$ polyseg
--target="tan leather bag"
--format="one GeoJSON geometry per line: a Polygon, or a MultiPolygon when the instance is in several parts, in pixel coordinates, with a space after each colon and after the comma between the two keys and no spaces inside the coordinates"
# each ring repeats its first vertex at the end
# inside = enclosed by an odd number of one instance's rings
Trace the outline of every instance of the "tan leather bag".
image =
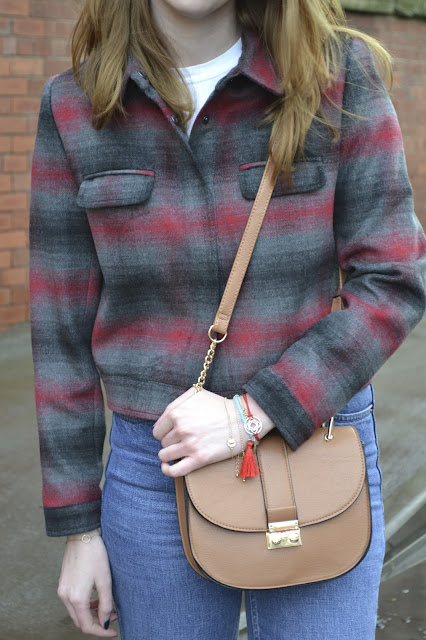
{"type": "MultiPolygon", "coordinates": [[[[175,479],[178,516],[183,547],[187,560],[198,574],[223,586],[240,589],[267,589],[327,580],[346,573],[362,559],[369,547],[371,536],[371,516],[364,450],[355,426],[335,426],[333,416],[326,427],[326,423],[295,451],[291,450],[275,428],[263,437],[256,451],[260,475],[243,480],[235,475],[235,464],[232,458],[208,465],[175,479]]],[[[217,344],[226,338],[228,325],[273,189],[271,158],[268,158],[260,186],[214,322],[208,333],[211,343],[202,372],[195,388],[201,390],[217,344]],[[219,339],[211,337],[213,331],[224,336],[219,339]]],[[[340,293],[346,273],[339,269],[339,293],[333,299],[331,312],[343,309],[340,293]]]]}

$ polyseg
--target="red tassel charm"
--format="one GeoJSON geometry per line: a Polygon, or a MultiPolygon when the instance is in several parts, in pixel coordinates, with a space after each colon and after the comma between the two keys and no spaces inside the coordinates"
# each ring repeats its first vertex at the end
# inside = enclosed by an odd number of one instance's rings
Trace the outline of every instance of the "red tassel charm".
{"type": "Polygon", "coordinates": [[[261,474],[260,473],[255,456],[253,450],[253,442],[249,439],[247,446],[244,456],[239,475],[243,478],[250,477],[255,477],[261,474]]]}

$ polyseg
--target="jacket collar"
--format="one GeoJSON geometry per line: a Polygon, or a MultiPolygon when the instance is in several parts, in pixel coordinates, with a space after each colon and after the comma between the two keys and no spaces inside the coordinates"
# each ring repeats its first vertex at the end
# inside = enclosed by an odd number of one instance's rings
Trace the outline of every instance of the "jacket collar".
{"type": "MultiPolygon", "coordinates": [[[[237,65],[224,78],[230,78],[241,74],[245,76],[274,94],[278,95],[282,95],[281,83],[278,71],[259,32],[243,26],[241,31],[242,43],[242,53],[237,65]]],[[[123,94],[129,78],[139,74],[138,85],[147,88],[150,84],[146,75],[137,59],[129,52],[121,90],[121,96],[123,94]]]]}

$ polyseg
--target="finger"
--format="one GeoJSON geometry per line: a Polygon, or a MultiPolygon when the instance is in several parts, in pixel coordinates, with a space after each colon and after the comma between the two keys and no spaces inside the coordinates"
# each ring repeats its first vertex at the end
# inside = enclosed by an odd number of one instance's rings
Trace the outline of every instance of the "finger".
{"type": "Polygon", "coordinates": [[[98,622],[98,617],[95,613],[93,616],[91,609],[84,603],[73,603],[73,605],[78,617],[79,627],[83,633],[90,634],[102,637],[112,637],[117,635],[117,632],[113,629],[105,630],[102,623],[102,627],[98,622]]]}
{"type": "Polygon", "coordinates": [[[154,424],[152,434],[153,432],[154,437],[160,440],[173,428],[173,420],[170,415],[170,412],[194,397],[198,393],[192,387],[168,405],[163,413],[154,424]]]}
{"type": "Polygon", "coordinates": [[[166,461],[161,464],[161,471],[167,476],[174,477],[182,476],[209,463],[204,462],[202,463],[196,463],[192,457],[188,456],[170,466],[166,461]]]}
{"type": "Polygon", "coordinates": [[[160,441],[161,441],[168,432],[172,430],[174,423],[172,416],[168,413],[163,413],[154,425],[152,433],[153,436],[160,441]]]}
{"type": "Polygon", "coordinates": [[[178,443],[170,445],[162,449],[158,452],[158,456],[162,462],[168,462],[176,460],[185,457],[188,453],[187,449],[182,442],[178,442],[178,443]]]}
{"type": "Polygon", "coordinates": [[[110,582],[98,588],[99,602],[98,615],[99,623],[103,628],[106,621],[111,618],[111,613],[113,609],[113,602],[112,595],[111,584],[110,582]]]}
{"type": "Polygon", "coordinates": [[[63,602],[67,610],[69,615],[73,622],[76,627],[80,629],[80,626],[77,614],[73,606],[69,600],[63,602]]]}
{"type": "MultiPolygon", "coordinates": [[[[93,609],[97,609],[99,606],[99,598],[98,598],[90,601],[90,608],[93,609]]],[[[111,617],[111,621],[112,621],[118,617],[115,609],[113,606],[111,617]]]]}

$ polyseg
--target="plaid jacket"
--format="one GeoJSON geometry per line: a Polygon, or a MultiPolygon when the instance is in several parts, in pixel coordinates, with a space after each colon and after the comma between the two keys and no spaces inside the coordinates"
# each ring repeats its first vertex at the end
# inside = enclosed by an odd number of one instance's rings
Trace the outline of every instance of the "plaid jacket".
{"type": "MultiPolygon", "coordinates": [[[[129,114],[97,132],[91,125],[91,103],[74,82],[71,69],[48,79],[43,90],[33,157],[30,217],[30,282],[31,328],[35,395],[42,473],[42,494],[47,536],[60,536],[88,530],[100,525],[102,455],[106,430],[101,378],[104,384],[109,409],[154,421],[169,403],[197,381],[209,343],[206,333],[214,318],[264,168],[271,125],[257,127],[265,108],[280,96],[279,76],[256,32],[244,30],[240,63],[219,82],[197,118],[189,140],[136,61],[130,55],[121,94],[129,114]]],[[[426,245],[424,232],[416,216],[397,115],[377,71],[370,51],[359,37],[348,41],[338,84],[327,92],[329,97],[345,109],[368,117],[362,120],[343,115],[323,97],[323,109],[341,132],[341,141],[333,144],[330,130],[314,120],[305,143],[307,162],[294,165],[294,193],[278,181],[224,342],[219,346],[205,388],[228,397],[246,390],[263,407],[291,448],[295,449],[369,381],[422,318],[425,308],[426,245]],[[342,293],[345,309],[329,314],[332,298],[338,286],[337,259],[348,275],[342,293]],[[366,76],[353,54],[365,64],[366,76]]]]}

